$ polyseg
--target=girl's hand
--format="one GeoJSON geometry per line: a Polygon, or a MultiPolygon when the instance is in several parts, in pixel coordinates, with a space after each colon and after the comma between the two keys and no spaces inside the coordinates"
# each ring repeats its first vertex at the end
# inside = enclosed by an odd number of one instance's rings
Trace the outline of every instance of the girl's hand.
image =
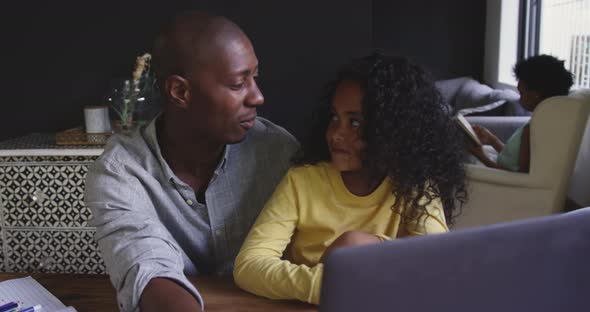
{"type": "Polygon", "coordinates": [[[320,259],[320,262],[323,263],[327,256],[336,249],[343,247],[355,246],[372,244],[381,242],[381,239],[376,235],[360,231],[347,231],[338,237],[324,252],[320,259]]]}
{"type": "Polygon", "coordinates": [[[493,141],[496,137],[489,130],[484,127],[473,125],[473,128],[476,134],[483,145],[491,145],[493,141]]]}
{"type": "MultiPolygon", "coordinates": [[[[465,144],[467,149],[471,154],[475,156],[479,159],[481,160],[482,156],[485,156],[485,153],[483,149],[483,146],[479,146],[470,141],[466,139],[466,140],[465,144]]],[[[482,144],[486,144],[483,142],[482,140],[482,144]]]]}

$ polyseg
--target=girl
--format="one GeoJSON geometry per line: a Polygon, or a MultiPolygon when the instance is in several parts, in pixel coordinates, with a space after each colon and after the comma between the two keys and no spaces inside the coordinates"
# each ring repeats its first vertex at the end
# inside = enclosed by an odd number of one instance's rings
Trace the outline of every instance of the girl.
{"type": "Polygon", "coordinates": [[[402,58],[376,54],[353,61],[342,69],[335,82],[329,85],[318,115],[318,123],[296,161],[296,166],[290,169],[261,213],[249,234],[235,262],[234,277],[238,286],[253,293],[273,299],[296,299],[318,305],[323,267],[322,261],[334,249],[347,246],[375,243],[406,236],[448,232],[447,222],[452,220],[456,207],[464,202],[466,195],[465,189],[461,134],[443,107],[441,96],[428,76],[422,69],[402,58]]]}
{"type": "MultiPolygon", "coordinates": [[[[518,81],[518,89],[521,96],[520,103],[526,110],[533,112],[540,102],[550,97],[568,94],[573,82],[572,74],[564,67],[564,62],[550,55],[537,55],[524,60],[516,64],[513,71],[518,81]]],[[[496,161],[492,160],[484,151],[483,146],[477,146],[468,143],[468,150],[486,166],[496,168],[519,172],[528,172],[530,161],[530,127],[528,123],[515,131],[505,144],[487,129],[479,126],[473,126],[474,130],[483,145],[491,145],[498,154],[496,161]]]]}

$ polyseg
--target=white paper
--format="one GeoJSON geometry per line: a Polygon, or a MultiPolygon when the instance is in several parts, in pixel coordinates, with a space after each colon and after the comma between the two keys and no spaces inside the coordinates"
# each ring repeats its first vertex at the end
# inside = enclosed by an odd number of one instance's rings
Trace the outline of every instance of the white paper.
{"type": "Polygon", "coordinates": [[[72,307],[67,307],[57,298],[35,280],[31,276],[27,277],[9,280],[0,282],[0,305],[1,305],[11,302],[15,302],[19,304],[21,309],[36,305],[42,305],[42,312],[75,312],[76,310],[72,307]]]}

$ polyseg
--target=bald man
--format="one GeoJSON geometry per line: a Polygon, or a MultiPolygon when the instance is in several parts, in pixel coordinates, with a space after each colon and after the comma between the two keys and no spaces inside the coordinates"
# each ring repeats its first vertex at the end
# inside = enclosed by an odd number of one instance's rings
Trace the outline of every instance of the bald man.
{"type": "Polygon", "coordinates": [[[193,311],[201,309],[204,303],[197,289],[187,280],[186,275],[208,274],[231,275],[234,259],[243,241],[259,212],[288,168],[290,158],[298,147],[296,140],[285,130],[256,115],[256,109],[265,102],[256,82],[258,74],[258,61],[250,41],[240,28],[227,19],[199,13],[188,13],[177,16],[159,35],[154,50],[154,65],[164,100],[163,113],[149,124],[131,136],[116,136],[109,140],[104,152],[87,174],[85,201],[93,214],[92,225],[97,227],[96,238],[112,282],[117,291],[121,311],[193,311]]]}

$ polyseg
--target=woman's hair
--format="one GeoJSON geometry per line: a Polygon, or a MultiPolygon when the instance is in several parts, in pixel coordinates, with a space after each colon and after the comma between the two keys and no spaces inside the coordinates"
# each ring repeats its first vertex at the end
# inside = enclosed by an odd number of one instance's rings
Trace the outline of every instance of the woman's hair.
{"type": "Polygon", "coordinates": [[[331,160],[325,135],[330,122],[332,99],[337,86],[340,82],[349,80],[359,83],[363,91],[363,111],[366,121],[363,132],[363,139],[368,144],[364,165],[375,176],[388,175],[394,183],[393,192],[396,199],[393,207],[394,211],[402,212],[404,219],[414,219],[426,213],[425,207],[434,199],[439,198],[443,204],[447,223],[452,224],[459,208],[467,199],[464,164],[464,153],[463,138],[457,126],[450,117],[442,98],[428,73],[418,66],[401,57],[385,56],[380,53],[357,59],[342,68],[338,74],[336,80],[327,85],[315,115],[315,122],[310,134],[294,160],[296,165],[309,164],[331,160]]]}
{"type": "Polygon", "coordinates": [[[530,57],[519,62],[514,66],[513,70],[516,78],[525,83],[528,89],[539,92],[543,98],[561,95],[567,95],[571,86],[573,85],[573,78],[572,73],[565,69],[564,62],[550,55],[539,55],[530,57]]]}

